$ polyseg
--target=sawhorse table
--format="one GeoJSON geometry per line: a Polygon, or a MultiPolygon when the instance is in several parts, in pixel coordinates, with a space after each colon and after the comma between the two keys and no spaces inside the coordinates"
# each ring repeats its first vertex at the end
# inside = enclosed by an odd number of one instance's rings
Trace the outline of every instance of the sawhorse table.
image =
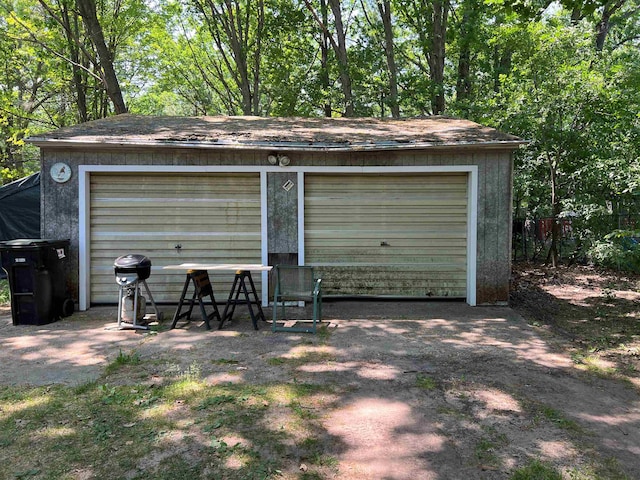
{"type": "Polygon", "coordinates": [[[251,271],[270,271],[273,267],[254,264],[207,264],[185,263],[178,265],[171,265],[163,267],[164,269],[181,270],[187,270],[187,276],[171,328],[175,327],[179,319],[185,317],[189,320],[196,300],[199,302],[202,314],[206,327],[210,329],[209,320],[217,318],[219,322],[218,328],[221,329],[226,321],[231,321],[237,305],[247,305],[254,329],[258,331],[258,319],[267,322],[251,275],[251,271]],[[222,316],[220,316],[215,300],[211,283],[207,275],[210,270],[219,271],[235,271],[234,280],[222,316]],[[213,314],[206,314],[201,296],[210,296],[214,309],[213,314]],[[197,277],[201,279],[206,276],[206,283],[209,289],[203,290],[198,284],[193,272],[197,272],[197,277]],[[193,281],[195,291],[191,299],[186,298],[189,287],[193,281]],[[181,308],[189,302],[189,310],[181,314],[181,308]]]}

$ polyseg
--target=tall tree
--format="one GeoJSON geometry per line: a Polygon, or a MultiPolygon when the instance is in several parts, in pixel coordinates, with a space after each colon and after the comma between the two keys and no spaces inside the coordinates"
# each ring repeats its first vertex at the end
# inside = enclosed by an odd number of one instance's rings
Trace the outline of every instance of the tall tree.
{"type": "Polygon", "coordinates": [[[260,115],[260,89],[261,79],[260,74],[265,15],[264,0],[225,0],[220,2],[211,0],[192,0],[192,3],[204,21],[214,42],[223,67],[216,67],[220,81],[226,81],[225,75],[229,75],[241,94],[241,107],[243,115],[260,115]]]}
{"type": "MultiPolygon", "coordinates": [[[[402,15],[402,21],[409,26],[417,37],[419,43],[418,47],[427,63],[428,67],[427,72],[430,80],[429,84],[431,113],[435,115],[442,114],[446,106],[445,81],[446,49],[448,19],[450,11],[450,4],[448,0],[433,0],[432,2],[407,0],[398,0],[399,11],[402,15]]],[[[424,68],[422,63],[418,63],[419,68],[424,68]]]]}
{"type": "Polygon", "coordinates": [[[379,22],[373,19],[373,15],[369,12],[370,8],[364,0],[361,0],[362,10],[374,37],[380,37],[380,44],[385,56],[386,63],[388,91],[384,102],[389,104],[391,112],[393,118],[400,118],[400,108],[398,90],[398,68],[396,58],[396,51],[394,25],[391,0],[374,0],[375,7],[371,8],[376,10],[379,22]]]}
{"type": "MultiPolygon", "coordinates": [[[[344,116],[349,117],[353,117],[355,113],[352,83],[348,60],[346,28],[343,17],[341,0],[327,0],[332,14],[335,34],[331,33],[325,18],[328,20],[328,14],[326,17],[323,10],[321,17],[310,0],[304,0],[305,4],[318,24],[324,35],[331,45],[337,60],[344,105],[344,116]]],[[[320,6],[324,9],[325,4],[323,2],[320,6]]]]}
{"type": "Polygon", "coordinates": [[[96,5],[94,0],[76,0],[78,10],[84,22],[86,28],[94,46],[99,60],[99,66],[107,94],[111,100],[116,114],[127,113],[127,108],[122,93],[114,66],[114,60],[105,40],[103,29],[97,15],[96,5]]]}

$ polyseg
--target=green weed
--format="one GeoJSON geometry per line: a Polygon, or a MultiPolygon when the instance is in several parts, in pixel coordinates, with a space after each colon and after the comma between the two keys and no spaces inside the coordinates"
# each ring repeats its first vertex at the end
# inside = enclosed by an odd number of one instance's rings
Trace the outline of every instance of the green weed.
{"type": "Polygon", "coordinates": [[[123,367],[129,365],[138,365],[142,362],[139,356],[136,352],[128,353],[124,353],[120,349],[117,357],[109,364],[105,367],[105,373],[111,374],[123,367]]]}
{"type": "Polygon", "coordinates": [[[565,430],[571,431],[576,433],[580,433],[583,431],[579,424],[572,420],[565,418],[563,414],[559,411],[553,408],[546,406],[542,406],[539,412],[543,417],[550,421],[554,423],[559,427],[565,430]]]}
{"type": "Polygon", "coordinates": [[[552,466],[538,460],[531,460],[528,464],[513,471],[509,479],[512,480],[562,480],[562,474],[552,466]]]}
{"type": "Polygon", "coordinates": [[[421,389],[428,390],[433,390],[437,388],[437,384],[436,380],[431,377],[423,375],[418,375],[416,379],[416,386],[421,389]]]}

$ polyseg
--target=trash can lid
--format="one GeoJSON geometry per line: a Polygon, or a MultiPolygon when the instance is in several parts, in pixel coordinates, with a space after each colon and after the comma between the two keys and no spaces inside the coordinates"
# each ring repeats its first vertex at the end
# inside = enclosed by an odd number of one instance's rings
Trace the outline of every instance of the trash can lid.
{"type": "Polygon", "coordinates": [[[70,240],[62,240],[40,239],[16,239],[12,240],[0,242],[0,248],[13,249],[27,248],[34,247],[39,247],[57,244],[68,244],[70,240]]]}

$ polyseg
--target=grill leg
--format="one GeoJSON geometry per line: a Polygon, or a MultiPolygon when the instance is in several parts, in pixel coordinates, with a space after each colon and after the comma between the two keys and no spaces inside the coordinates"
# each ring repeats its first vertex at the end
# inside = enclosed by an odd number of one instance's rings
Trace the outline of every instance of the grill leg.
{"type": "Polygon", "coordinates": [[[122,308],[123,304],[122,299],[124,292],[124,288],[121,284],[119,287],[118,294],[118,305],[117,320],[117,324],[118,328],[121,328],[122,320],[122,308]]]}
{"type": "Polygon", "coordinates": [[[143,280],[142,282],[145,288],[145,290],[147,294],[155,313],[157,322],[162,320],[162,314],[159,312],[157,307],[150,290],[146,282],[146,280],[143,280]]]}

